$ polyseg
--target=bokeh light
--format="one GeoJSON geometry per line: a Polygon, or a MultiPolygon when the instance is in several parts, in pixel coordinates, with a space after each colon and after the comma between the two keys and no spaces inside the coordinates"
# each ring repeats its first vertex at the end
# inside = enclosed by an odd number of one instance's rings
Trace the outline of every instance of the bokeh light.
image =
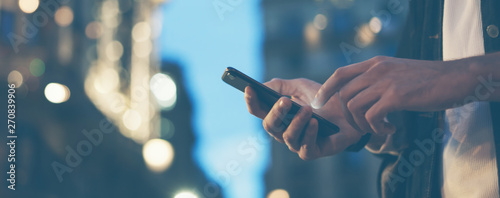
{"type": "Polygon", "coordinates": [[[382,28],[382,24],[381,20],[377,17],[372,17],[369,23],[370,30],[374,33],[376,34],[380,32],[382,28]]]}
{"type": "Polygon", "coordinates": [[[359,47],[365,47],[371,44],[372,44],[375,39],[375,35],[370,28],[368,24],[363,24],[359,29],[355,38],[356,45],[359,47]]]}
{"type": "Polygon", "coordinates": [[[95,21],[88,24],[87,25],[85,29],[85,33],[88,38],[92,39],[96,39],[100,38],[103,32],[103,28],[101,23],[99,22],[95,21]]]}
{"type": "Polygon", "coordinates": [[[151,42],[149,41],[142,41],[144,42],[139,42],[134,45],[133,50],[134,54],[139,57],[146,57],[150,55],[153,47],[151,42]]]}
{"type": "Polygon", "coordinates": [[[17,88],[20,87],[23,83],[23,78],[22,74],[18,71],[16,70],[14,70],[10,72],[8,76],[8,83],[11,84],[15,84],[17,88]]]}
{"type": "Polygon", "coordinates": [[[143,149],[143,156],[147,166],[149,169],[155,172],[162,172],[169,168],[169,167],[173,161],[174,157],[174,150],[172,146],[168,141],[161,139],[151,139],[144,144],[143,149]]]}
{"type": "Polygon", "coordinates": [[[325,15],[321,14],[317,14],[314,19],[313,23],[315,28],[319,30],[323,30],[327,27],[328,21],[328,20],[325,15]]]}
{"type": "Polygon", "coordinates": [[[56,12],[54,17],[57,24],[62,27],[65,27],[71,24],[73,21],[74,16],[73,11],[70,7],[66,6],[61,6],[56,12]]]}
{"type": "Polygon", "coordinates": [[[38,77],[44,74],[45,70],[45,63],[41,60],[37,58],[36,58],[32,60],[29,67],[30,73],[34,76],[38,77]]]}
{"type": "Polygon", "coordinates": [[[112,61],[116,61],[120,59],[122,57],[123,53],[123,45],[118,41],[114,41],[110,43],[106,46],[106,54],[108,58],[112,61]]]}
{"type": "Polygon", "coordinates": [[[19,0],[19,8],[25,13],[29,14],[34,12],[39,6],[39,0],[19,0]]]}
{"type": "Polygon", "coordinates": [[[132,30],[132,37],[136,42],[144,41],[150,38],[151,34],[151,29],[150,25],[146,22],[140,22],[136,24],[135,24],[132,30]]]}
{"type": "Polygon", "coordinates": [[[276,189],[272,191],[268,194],[267,198],[288,198],[290,197],[288,192],[286,190],[282,189],[276,189]]]}
{"type": "Polygon", "coordinates": [[[137,130],[140,126],[142,122],[142,118],[140,114],[137,111],[129,109],[130,110],[125,111],[124,115],[123,113],[122,119],[123,123],[127,129],[132,130],[137,130]]]}
{"type": "Polygon", "coordinates": [[[97,91],[101,93],[108,93],[118,87],[120,79],[118,74],[116,70],[109,68],[105,68],[100,70],[97,75],[99,76],[94,81],[94,86],[97,91]]]}
{"type": "Polygon", "coordinates": [[[320,32],[312,23],[308,23],[306,26],[304,31],[305,39],[307,43],[310,48],[314,48],[318,46],[319,45],[320,37],[321,37],[320,32]]]}
{"type": "Polygon", "coordinates": [[[159,105],[167,109],[171,108],[175,105],[177,97],[177,90],[176,85],[172,78],[169,76],[165,74],[161,73],[156,73],[158,74],[153,75],[150,81],[150,89],[153,94],[156,98],[158,102],[159,105]]]}
{"type": "Polygon", "coordinates": [[[176,194],[174,198],[198,198],[198,196],[191,192],[181,192],[177,194],[176,194]]]}
{"type": "Polygon", "coordinates": [[[66,101],[70,98],[70,91],[68,87],[64,85],[57,83],[49,83],[45,88],[44,93],[47,100],[53,103],[62,103],[66,101]]]}

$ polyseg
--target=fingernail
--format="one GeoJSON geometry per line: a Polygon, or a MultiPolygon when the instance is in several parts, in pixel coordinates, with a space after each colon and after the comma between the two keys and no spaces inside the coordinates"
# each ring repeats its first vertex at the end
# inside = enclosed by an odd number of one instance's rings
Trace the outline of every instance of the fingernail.
{"type": "Polygon", "coordinates": [[[279,103],[279,107],[285,114],[288,110],[288,106],[286,106],[282,98],[279,103]]]}
{"type": "Polygon", "coordinates": [[[320,105],[317,97],[316,95],[315,97],[311,103],[312,104],[310,104],[312,108],[316,109],[320,109],[322,107],[321,103],[320,105]]]}

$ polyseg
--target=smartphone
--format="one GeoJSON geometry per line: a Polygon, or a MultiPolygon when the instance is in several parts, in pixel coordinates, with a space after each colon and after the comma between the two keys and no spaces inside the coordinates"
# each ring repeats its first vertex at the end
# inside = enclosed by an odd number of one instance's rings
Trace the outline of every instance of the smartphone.
{"type": "MultiPolygon", "coordinates": [[[[228,66],[222,76],[222,80],[228,84],[241,91],[244,92],[246,87],[249,86],[255,90],[260,100],[262,101],[271,108],[283,95],[260,83],[234,68],[228,66]]],[[[318,120],[318,136],[323,137],[327,137],[334,134],[339,132],[339,128],[334,124],[323,118],[315,113],[313,113],[312,117],[318,120]]],[[[297,103],[292,101],[292,106],[288,114],[290,116],[294,116],[302,106],[297,103]]],[[[289,97],[288,95],[284,97],[289,97]]]]}

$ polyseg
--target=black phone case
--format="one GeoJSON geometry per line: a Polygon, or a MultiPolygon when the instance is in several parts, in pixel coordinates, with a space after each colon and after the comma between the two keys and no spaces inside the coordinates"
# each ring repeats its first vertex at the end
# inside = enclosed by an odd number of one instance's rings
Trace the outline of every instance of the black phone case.
{"type": "MultiPolygon", "coordinates": [[[[234,87],[243,92],[244,92],[246,87],[249,86],[253,88],[256,91],[259,98],[261,100],[267,105],[271,108],[279,99],[284,96],[255,80],[251,78],[234,68],[228,67],[222,76],[222,80],[228,84],[234,87]]],[[[313,113],[312,117],[318,120],[318,137],[327,137],[334,134],[339,132],[339,128],[334,124],[328,121],[322,117],[314,113],[313,113]]],[[[293,117],[298,111],[302,106],[292,101],[292,106],[287,116],[290,116],[289,121],[291,121],[293,117]]]]}

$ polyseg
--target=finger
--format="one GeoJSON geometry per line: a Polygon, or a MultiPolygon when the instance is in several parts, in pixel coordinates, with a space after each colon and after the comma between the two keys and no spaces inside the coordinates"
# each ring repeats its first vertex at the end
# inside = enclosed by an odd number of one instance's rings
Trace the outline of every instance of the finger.
{"type": "Polygon", "coordinates": [[[366,71],[371,67],[371,59],[360,63],[358,63],[343,67],[337,69],[334,73],[321,87],[318,91],[314,99],[311,104],[312,108],[318,109],[322,107],[341,87],[350,81],[354,78],[366,71]]]}
{"type": "Polygon", "coordinates": [[[277,78],[273,78],[272,80],[265,83],[263,84],[265,85],[277,92],[283,95],[288,95],[290,96],[295,94],[297,87],[296,85],[292,85],[294,81],[295,80],[286,80],[277,78]]]}
{"type": "Polygon", "coordinates": [[[347,108],[351,114],[354,121],[363,134],[370,132],[371,134],[373,131],[365,116],[367,110],[380,99],[380,94],[374,88],[370,87],[365,89],[348,101],[347,108]]]}
{"type": "Polygon", "coordinates": [[[287,98],[283,97],[282,97],[275,103],[273,107],[265,117],[263,121],[263,126],[266,131],[272,136],[276,139],[281,142],[283,142],[283,133],[287,127],[285,123],[286,116],[288,113],[291,107],[291,100],[287,98]]]}
{"type": "Polygon", "coordinates": [[[346,102],[342,100],[340,92],[339,94],[338,92],[337,97],[341,106],[341,108],[344,118],[347,122],[353,128],[360,133],[363,133],[363,131],[357,124],[347,106],[347,102],[346,102]]]}
{"type": "Polygon", "coordinates": [[[248,85],[245,89],[245,99],[247,106],[248,111],[253,115],[262,119],[266,116],[270,109],[265,105],[262,104],[259,100],[255,91],[249,86],[248,85]]]}
{"type": "Polygon", "coordinates": [[[290,124],[286,130],[283,134],[283,139],[291,151],[296,152],[300,150],[300,141],[302,133],[304,132],[307,124],[310,120],[312,115],[312,108],[309,106],[303,106],[295,116],[290,124]]]}
{"type": "Polygon", "coordinates": [[[392,134],[396,131],[395,126],[385,121],[384,120],[388,113],[394,110],[393,109],[390,99],[389,101],[388,98],[390,98],[386,96],[382,96],[380,100],[379,100],[372,106],[367,111],[365,116],[370,126],[374,132],[381,135],[388,134],[392,134]]]}
{"type": "Polygon", "coordinates": [[[318,157],[318,153],[317,149],[316,141],[318,130],[318,122],[316,119],[312,118],[307,125],[304,136],[302,140],[301,145],[299,152],[299,157],[304,160],[309,160],[314,159],[318,157]]]}
{"type": "Polygon", "coordinates": [[[340,88],[339,92],[343,101],[348,102],[355,96],[367,88],[374,84],[374,80],[373,79],[369,73],[363,73],[365,74],[361,74],[353,79],[342,87],[340,88]]]}

